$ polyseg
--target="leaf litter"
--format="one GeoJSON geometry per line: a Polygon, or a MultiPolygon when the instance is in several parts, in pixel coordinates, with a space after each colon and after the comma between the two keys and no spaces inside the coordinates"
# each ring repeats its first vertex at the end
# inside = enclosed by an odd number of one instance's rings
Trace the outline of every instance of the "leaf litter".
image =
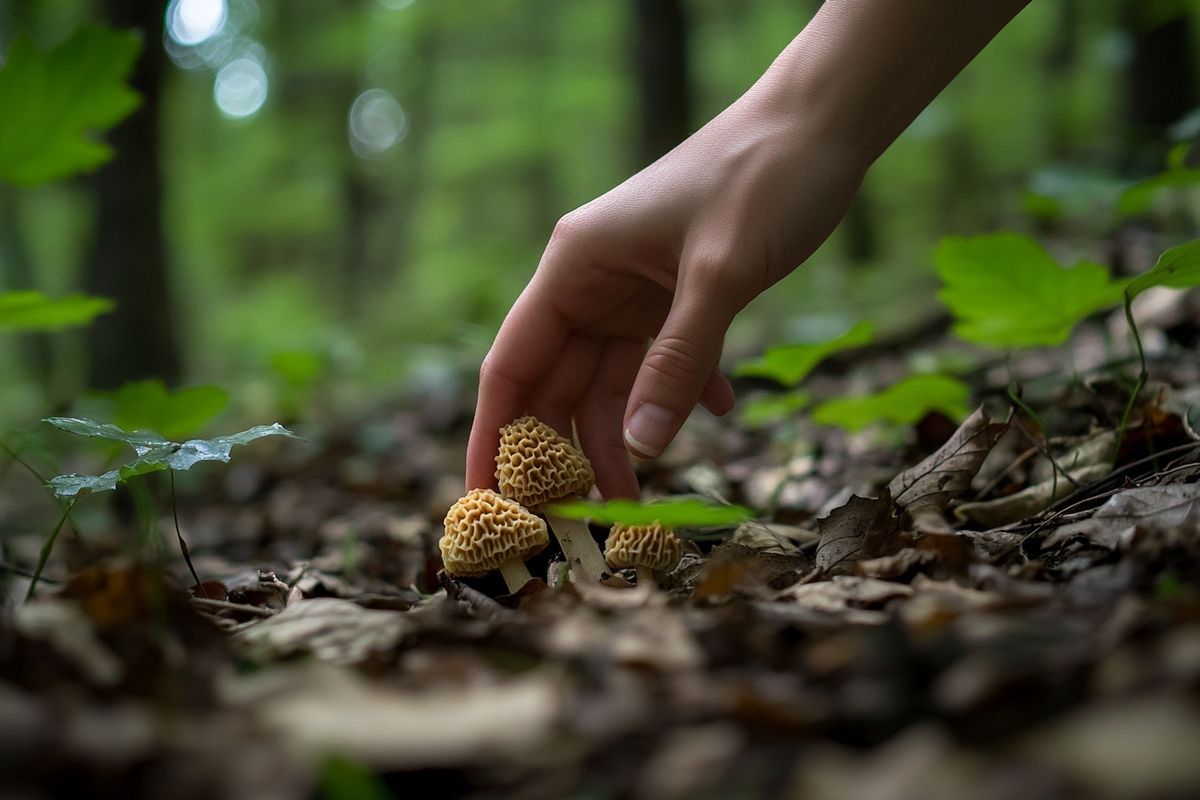
{"type": "MultiPolygon", "coordinates": [[[[1200,787],[1200,763],[1189,757],[1200,737],[1200,456],[1183,408],[1147,400],[1116,451],[1111,417],[1097,434],[1094,405],[1062,403],[1053,427],[1074,434],[1038,449],[1017,429],[1029,420],[995,421],[980,408],[959,426],[927,417],[902,447],[801,422],[802,438],[788,441],[756,428],[731,435],[701,423],[685,430],[676,455],[640,467],[649,494],[703,490],[764,512],[752,520],[690,530],[684,558],[655,591],[586,586],[567,582],[554,552],[529,562],[537,580],[512,597],[492,578],[453,581],[436,573],[440,516],[457,491],[466,413],[447,421],[442,401],[437,424],[426,425],[426,411],[407,409],[369,423],[375,441],[363,446],[364,429],[334,433],[303,456],[283,449],[237,466],[236,480],[211,478],[182,503],[204,591],[192,590],[179,564],[99,556],[94,542],[67,542],[49,570],[58,590],[5,612],[0,647],[0,794],[66,795],[86,787],[140,795],[255,798],[322,796],[331,764],[358,765],[388,796],[861,797],[1192,796],[1200,787]]],[[[155,438],[87,428],[153,454],[155,438]]]]}

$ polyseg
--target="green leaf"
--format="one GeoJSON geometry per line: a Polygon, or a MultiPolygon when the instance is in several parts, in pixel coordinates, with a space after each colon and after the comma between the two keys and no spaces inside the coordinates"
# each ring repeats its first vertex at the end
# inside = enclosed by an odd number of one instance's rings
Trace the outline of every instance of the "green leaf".
{"type": "Polygon", "coordinates": [[[230,462],[232,448],[263,437],[277,435],[297,439],[301,438],[278,423],[257,426],[235,434],[207,439],[193,439],[181,444],[162,440],[155,437],[126,431],[114,425],[81,418],[50,418],[45,421],[69,432],[84,436],[126,443],[134,446],[138,456],[134,461],[97,476],[90,476],[74,474],[57,476],[48,482],[58,497],[72,497],[83,491],[97,492],[114,490],[118,484],[138,475],[165,470],[186,470],[204,461],[230,462]]]}
{"type": "Polygon", "coordinates": [[[809,343],[800,343],[769,348],[762,357],[746,361],[737,366],[735,374],[741,376],[766,377],[788,386],[798,385],[822,360],[837,352],[870,343],[874,336],[873,326],[868,322],[862,321],[840,336],[827,340],[809,343]]]}
{"type": "Polygon", "coordinates": [[[88,24],[60,45],[47,50],[38,50],[28,35],[15,36],[0,68],[0,110],[0,180],[22,186],[60,179],[97,167],[111,158],[112,150],[94,138],[94,134],[107,130],[133,111],[140,103],[139,95],[124,83],[141,48],[140,38],[132,33],[88,24]]]}
{"type": "Polygon", "coordinates": [[[1122,191],[1117,200],[1117,213],[1124,217],[1139,215],[1147,211],[1159,193],[1164,189],[1188,187],[1200,183],[1200,170],[1188,168],[1175,168],[1135,183],[1122,191]]]}
{"type": "Polygon", "coordinates": [[[90,323],[96,316],[111,311],[116,305],[109,299],[78,294],[56,299],[49,298],[37,291],[0,292],[0,330],[23,331],[51,331],[90,323]]]}
{"type": "Polygon", "coordinates": [[[337,756],[327,759],[320,773],[321,800],[391,800],[395,797],[385,784],[373,771],[359,763],[337,756]]]}
{"type": "Polygon", "coordinates": [[[159,379],[127,383],[111,394],[114,404],[114,423],[127,430],[151,431],[171,440],[178,440],[194,435],[223,411],[228,402],[228,392],[216,386],[197,386],[170,393],[159,379]]]}
{"type": "Polygon", "coordinates": [[[749,427],[760,427],[780,419],[793,415],[804,409],[811,402],[811,397],[808,393],[801,391],[793,391],[785,393],[761,396],[752,400],[745,405],[741,413],[741,422],[749,427]]]}
{"type": "Polygon", "coordinates": [[[932,411],[939,411],[958,421],[966,417],[968,412],[969,388],[962,381],[943,375],[917,375],[905,379],[879,393],[863,396],[833,399],[822,404],[813,411],[812,419],[819,424],[837,426],[853,432],[878,422],[887,422],[904,425],[913,424],[932,411]]]}
{"type": "Polygon", "coordinates": [[[1060,344],[1068,338],[1074,325],[1094,312],[1120,302],[1125,282],[1112,280],[1105,266],[1083,261],[1070,268],[1060,267],[1040,244],[1027,236],[1005,233],[968,238],[951,237],[941,240],[935,254],[936,267],[945,287],[938,295],[958,319],[953,331],[966,341],[997,347],[1017,347],[1060,344]]]}
{"type": "Polygon", "coordinates": [[[306,386],[316,381],[326,369],[325,359],[315,353],[299,350],[294,351],[283,351],[272,354],[269,359],[270,366],[286,383],[296,386],[306,386]]]}
{"type": "Polygon", "coordinates": [[[644,503],[622,499],[599,503],[582,500],[551,504],[546,508],[549,513],[571,519],[589,519],[600,524],[610,524],[620,523],[634,525],[658,523],[671,528],[725,526],[737,524],[754,516],[750,509],[740,506],[719,504],[696,498],[685,498],[644,503]]]}
{"type": "Polygon", "coordinates": [[[1178,289],[1200,286],[1200,239],[1168,250],[1161,255],[1153,268],[1135,278],[1128,284],[1127,293],[1131,299],[1147,289],[1156,286],[1162,286],[1178,289]]]}

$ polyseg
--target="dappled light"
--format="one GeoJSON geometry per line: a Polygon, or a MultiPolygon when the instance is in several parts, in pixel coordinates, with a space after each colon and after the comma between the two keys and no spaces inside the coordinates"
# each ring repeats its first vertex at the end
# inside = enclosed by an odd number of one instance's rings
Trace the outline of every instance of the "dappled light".
{"type": "Polygon", "coordinates": [[[252,116],[263,106],[267,99],[269,91],[269,82],[267,74],[261,62],[252,56],[244,56],[235,59],[226,64],[218,71],[214,80],[213,95],[216,105],[225,116],[236,119],[252,116]]]}
{"type": "Polygon", "coordinates": [[[403,140],[408,131],[408,119],[400,105],[392,95],[381,89],[370,89],[357,97],[350,108],[348,116],[348,130],[351,145],[356,155],[365,158],[381,157],[403,140]]]}

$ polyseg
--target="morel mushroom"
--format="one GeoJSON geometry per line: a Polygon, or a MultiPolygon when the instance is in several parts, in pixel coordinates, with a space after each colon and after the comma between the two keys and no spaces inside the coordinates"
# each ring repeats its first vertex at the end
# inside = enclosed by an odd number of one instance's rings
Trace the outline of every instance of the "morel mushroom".
{"type": "MultiPolygon", "coordinates": [[[[501,494],[535,510],[550,503],[573,499],[588,492],[594,483],[594,475],[589,461],[569,440],[560,435],[551,427],[531,416],[523,416],[502,428],[497,463],[497,476],[501,494]]],[[[550,528],[558,540],[572,570],[594,582],[600,581],[608,570],[599,549],[585,522],[561,517],[547,512],[550,528]]]]}
{"type": "Polygon", "coordinates": [[[617,524],[611,529],[605,545],[605,557],[609,565],[615,568],[635,568],[638,586],[657,586],[655,571],[666,571],[676,567],[682,556],[682,542],[673,531],[655,523],[650,525],[636,526],[617,524]]]}
{"type": "Polygon", "coordinates": [[[473,489],[451,506],[444,520],[444,534],[439,543],[446,574],[462,577],[478,577],[495,570],[500,571],[510,592],[516,592],[532,578],[523,561],[541,552],[550,543],[545,522],[518,504],[488,489],[473,489]]]}

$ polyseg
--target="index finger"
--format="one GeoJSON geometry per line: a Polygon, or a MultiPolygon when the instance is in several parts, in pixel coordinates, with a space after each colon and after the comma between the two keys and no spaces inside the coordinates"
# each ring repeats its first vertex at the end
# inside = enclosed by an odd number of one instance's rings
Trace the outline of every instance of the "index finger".
{"type": "Polygon", "coordinates": [[[478,399],[467,452],[466,479],[467,488],[495,488],[495,458],[499,444],[499,429],[524,412],[531,392],[550,369],[563,347],[570,329],[568,321],[540,294],[536,278],[522,293],[507,316],[481,368],[478,399]]]}

